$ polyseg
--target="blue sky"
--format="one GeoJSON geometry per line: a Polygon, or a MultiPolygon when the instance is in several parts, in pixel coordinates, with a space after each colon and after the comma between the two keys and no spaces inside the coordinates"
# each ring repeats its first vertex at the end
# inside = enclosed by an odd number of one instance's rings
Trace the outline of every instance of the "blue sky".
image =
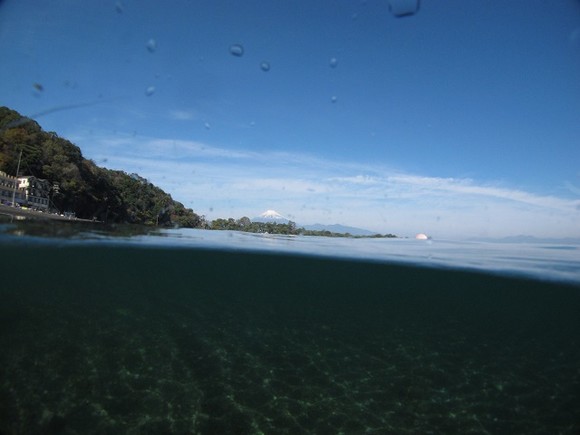
{"type": "MultiPolygon", "coordinates": [[[[399,19],[389,11],[389,1],[136,1],[25,0],[0,2],[0,103],[36,118],[45,130],[54,131],[80,146],[85,156],[106,167],[138,173],[171,193],[173,197],[207,218],[253,216],[272,208],[300,223],[339,223],[407,236],[422,231],[437,237],[501,236],[519,234],[580,237],[580,1],[422,1],[418,12],[399,19]],[[245,49],[242,56],[232,55],[229,48],[238,43],[245,49]]],[[[391,0],[395,7],[412,0],[391,0]]]]}

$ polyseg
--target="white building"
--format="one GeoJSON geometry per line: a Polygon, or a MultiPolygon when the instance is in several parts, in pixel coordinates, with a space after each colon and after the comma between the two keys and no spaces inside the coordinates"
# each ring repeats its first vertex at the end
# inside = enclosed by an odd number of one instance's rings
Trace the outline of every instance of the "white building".
{"type": "Polygon", "coordinates": [[[19,179],[13,176],[11,176],[0,170],[0,204],[11,205],[14,197],[14,202],[22,206],[27,204],[25,191],[19,188],[19,179]]]}
{"type": "Polygon", "coordinates": [[[28,206],[35,209],[48,210],[49,206],[49,196],[51,185],[49,181],[44,179],[40,179],[34,176],[25,176],[23,177],[18,177],[18,189],[24,192],[25,201],[28,206]]]}

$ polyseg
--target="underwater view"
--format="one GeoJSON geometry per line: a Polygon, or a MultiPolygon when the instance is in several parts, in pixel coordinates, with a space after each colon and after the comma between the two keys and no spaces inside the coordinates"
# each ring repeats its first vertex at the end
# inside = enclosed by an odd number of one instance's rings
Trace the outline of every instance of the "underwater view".
{"type": "Polygon", "coordinates": [[[25,225],[5,224],[0,242],[3,273],[0,300],[0,434],[281,434],[414,434],[418,433],[531,434],[574,434],[580,432],[580,268],[579,245],[459,243],[405,239],[333,239],[317,237],[287,237],[198,230],[169,230],[115,237],[92,231],[74,235],[48,231],[47,224],[32,231],[25,225]],[[530,272],[534,267],[543,268],[544,280],[530,272]],[[546,252],[544,261],[532,254],[546,252]]]}

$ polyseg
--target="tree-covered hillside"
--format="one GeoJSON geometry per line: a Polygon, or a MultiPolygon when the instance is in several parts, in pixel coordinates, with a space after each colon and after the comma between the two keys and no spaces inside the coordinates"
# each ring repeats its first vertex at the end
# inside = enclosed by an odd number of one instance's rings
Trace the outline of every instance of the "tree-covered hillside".
{"type": "Polygon", "coordinates": [[[50,200],[51,206],[60,211],[74,212],[78,218],[94,219],[110,222],[123,222],[153,225],[178,225],[188,227],[197,227],[203,225],[204,219],[178,202],[173,200],[171,196],[138,175],[101,168],[92,161],[84,158],[79,147],[53,132],[44,132],[38,123],[6,107],[0,107],[0,170],[12,175],[16,174],[19,155],[22,150],[19,175],[31,175],[47,180],[56,188],[51,191],[50,200]]]}

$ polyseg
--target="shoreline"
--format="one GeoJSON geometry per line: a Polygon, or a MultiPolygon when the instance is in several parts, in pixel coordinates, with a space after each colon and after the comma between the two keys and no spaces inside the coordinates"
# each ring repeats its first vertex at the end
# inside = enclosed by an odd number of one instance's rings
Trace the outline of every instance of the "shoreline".
{"type": "Polygon", "coordinates": [[[42,212],[29,209],[18,208],[0,204],[0,216],[9,216],[11,219],[22,220],[30,219],[51,220],[73,222],[100,223],[100,221],[60,215],[47,212],[42,212]]]}

